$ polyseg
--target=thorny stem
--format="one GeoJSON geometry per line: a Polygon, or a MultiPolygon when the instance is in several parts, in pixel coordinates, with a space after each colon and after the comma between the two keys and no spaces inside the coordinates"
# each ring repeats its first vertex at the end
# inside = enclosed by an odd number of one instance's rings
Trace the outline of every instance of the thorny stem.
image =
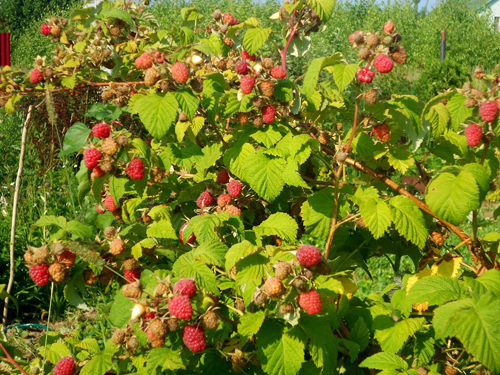
{"type": "Polygon", "coordinates": [[[335,232],[337,227],[338,206],[339,200],[339,188],[340,178],[343,170],[341,162],[338,168],[334,175],[335,179],[335,183],[334,200],[333,210],[331,224],[329,233],[325,247],[325,251],[324,258],[328,259],[335,232]]]}
{"type": "Polygon", "coordinates": [[[286,57],[289,47],[297,29],[295,26],[295,18],[297,10],[295,9],[294,8],[293,13],[290,22],[291,27],[291,31],[286,45],[284,49],[285,50],[280,51],[280,53],[282,61],[282,66],[285,72],[287,72],[286,61],[286,57]]]}
{"type": "Polygon", "coordinates": [[[14,359],[1,343],[0,342],[0,347],[5,354],[8,361],[9,362],[13,365],[24,375],[28,375],[28,374],[14,359]]]}

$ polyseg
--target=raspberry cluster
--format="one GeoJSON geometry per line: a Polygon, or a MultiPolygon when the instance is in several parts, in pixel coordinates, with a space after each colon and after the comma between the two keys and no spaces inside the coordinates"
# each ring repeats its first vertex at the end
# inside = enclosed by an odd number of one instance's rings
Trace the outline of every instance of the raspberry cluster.
{"type": "Polygon", "coordinates": [[[74,266],[76,259],[76,255],[63,245],[59,243],[55,243],[49,251],[49,246],[44,246],[37,248],[29,247],[23,256],[29,268],[29,276],[34,281],[37,286],[41,286],[45,285],[50,281],[57,283],[61,283],[68,278],[70,272],[70,268],[74,266]]]}

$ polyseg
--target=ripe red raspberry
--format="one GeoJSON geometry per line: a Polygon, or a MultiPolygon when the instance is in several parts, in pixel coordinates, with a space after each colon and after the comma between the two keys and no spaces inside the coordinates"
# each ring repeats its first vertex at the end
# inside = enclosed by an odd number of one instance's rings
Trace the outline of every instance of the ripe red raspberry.
{"type": "Polygon", "coordinates": [[[114,199],[111,195],[107,195],[104,201],[104,204],[108,211],[113,212],[117,210],[118,208],[115,203],[114,199]]]}
{"type": "Polygon", "coordinates": [[[93,136],[98,137],[96,138],[103,139],[109,137],[111,133],[111,130],[110,125],[104,122],[101,122],[97,124],[92,128],[92,132],[93,136]]]}
{"type": "Polygon", "coordinates": [[[137,58],[136,57],[135,64],[136,68],[139,69],[147,69],[153,66],[153,60],[150,54],[146,52],[143,52],[143,54],[137,58]]]}
{"type": "Polygon", "coordinates": [[[102,154],[98,150],[94,148],[91,148],[84,151],[84,160],[85,164],[88,169],[92,169],[96,167],[101,159],[102,158],[102,154]]]}
{"type": "Polygon", "coordinates": [[[185,83],[188,81],[189,77],[189,71],[185,64],[184,64],[180,62],[177,62],[172,66],[171,71],[172,77],[176,82],[181,83],[185,83]]]}
{"type": "Polygon", "coordinates": [[[218,206],[222,208],[223,207],[224,207],[230,203],[232,199],[231,195],[227,194],[223,194],[218,197],[217,202],[218,206]]]}
{"type": "Polygon", "coordinates": [[[466,128],[465,133],[467,144],[471,147],[476,147],[481,141],[483,134],[482,126],[475,124],[471,124],[466,128]]]}
{"type": "Polygon", "coordinates": [[[214,198],[210,192],[210,191],[207,190],[202,193],[201,194],[197,200],[196,205],[200,208],[211,206],[214,204],[214,198]]]}
{"type": "Polygon", "coordinates": [[[373,63],[373,67],[374,66],[376,70],[383,74],[391,72],[394,66],[394,63],[390,57],[384,54],[380,54],[374,59],[373,63]]]}
{"type": "MultiPolygon", "coordinates": [[[[189,223],[187,221],[181,228],[179,232],[179,240],[181,244],[184,244],[183,236],[183,232],[186,227],[187,227],[189,223]]],[[[193,243],[196,239],[196,237],[194,233],[192,233],[190,237],[187,239],[186,244],[188,244],[193,243]]]]}
{"type": "Polygon", "coordinates": [[[44,77],[42,73],[39,69],[33,69],[30,74],[30,82],[33,84],[38,84],[38,83],[43,81],[44,79],[44,77]]]}
{"type": "Polygon", "coordinates": [[[250,94],[252,91],[255,84],[255,78],[250,76],[244,76],[246,77],[242,77],[240,81],[240,85],[241,89],[244,94],[250,94]]]}
{"type": "Polygon", "coordinates": [[[106,211],[101,208],[97,203],[96,206],[96,211],[100,214],[104,214],[106,211]]]}
{"type": "Polygon", "coordinates": [[[497,102],[488,100],[481,104],[479,110],[479,114],[482,120],[486,122],[493,122],[495,119],[499,111],[497,102]]]}
{"type": "Polygon", "coordinates": [[[76,369],[76,364],[73,358],[68,356],[69,357],[64,357],[59,360],[53,370],[53,375],[72,375],[75,373],[76,369]]]}
{"type": "Polygon", "coordinates": [[[40,32],[45,36],[48,36],[51,32],[51,28],[48,24],[44,23],[43,23],[40,28],[40,32]]]}
{"type": "Polygon", "coordinates": [[[29,268],[29,274],[31,278],[37,285],[38,286],[42,286],[47,284],[49,280],[49,276],[50,276],[48,271],[49,267],[45,264],[40,264],[42,265],[37,265],[29,268]]]}
{"type": "Polygon", "coordinates": [[[272,105],[267,105],[263,107],[261,111],[264,122],[269,123],[269,124],[274,122],[276,114],[276,107],[272,105]]]}
{"type": "Polygon", "coordinates": [[[187,296],[188,298],[192,298],[196,293],[197,289],[194,280],[190,279],[181,279],[174,285],[173,289],[174,293],[177,293],[181,295],[187,296]]]}
{"type": "Polygon", "coordinates": [[[250,66],[248,62],[244,60],[240,61],[238,61],[235,65],[235,69],[238,74],[243,75],[248,74],[250,71],[250,66]]]}
{"type": "Polygon", "coordinates": [[[64,252],[57,256],[56,257],[59,263],[63,264],[64,265],[69,268],[70,267],[71,267],[75,264],[76,254],[69,250],[65,250],[64,252]]]}
{"type": "Polygon", "coordinates": [[[192,306],[190,301],[188,297],[184,295],[174,295],[168,303],[168,308],[171,315],[175,317],[180,319],[187,320],[191,319],[193,312],[192,306]]]}
{"type": "Polygon", "coordinates": [[[300,307],[304,309],[308,313],[306,314],[312,315],[316,314],[320,312],[322,308],[322,304],[320,296],[318,292],[314,290],[311,290],[305,293],[304,293],[299,296],[299,303],[300,307]]]}
{"type": "Polygon", "coordinates": [[[129,164],[126,169],[126,172],[130,178],[136,180],[140,180],[144,178],[145,176],[145,168],[143,163],[141,159],[137,158],[134,158],[129,164]]]}
{"type": "Polygon", "coordinates": [[[227,190],[228,188],[228,193],[234,198],[236,198],[240,196],[242,190],[242,186],[240,182],[236,180],[231,180],[228,185],[227,190]]]}
{"type": "Polygon", "coordinates": [[[106,174],[101,168],[97,167],[95,167],[94,169],[93,167],[92,175],[95,177],[99,178],[105,176],[106,174]]]}
{"type": "Polygon", "coordinates": [[[230,204],[226,206],[225,210],[232,216],[241,216],[241,210],[237,207],[233,205],[230,204]]]}
{"type": "Polygon", "coordinates": [[[245,50],[241,52],[241,55],[242,59],[253,61],[257,60],[255,55],[251,55],[245,50]]]}
{"type": "Polygon", "coordinates": [[[384,143],[389,141],[391,136],[390,129],[388,125],[384,123],[373,127],[373,132],[379,141],[384,142],[384,143]]]}
{"type": "Polygon", "coordinates": [[[281,296],[285,291],[285,289],[282,283],[278,278],[274,277],[269,277],[266,281],[264,285],[264,288],[267,294],[272,298],[277,298],[281,296]]]}
{"type": "Polygon", "coordinates": [[[183,341],[187,348],[193,352],[196,353],[200,352],[204,350],[206,346],[206,342],[205,333],[203,327],[198,326],[194,325],[186,325],[183,330],[183,341]]]}
{"type": "Polygon", "coordinates": [[[310,245],[303,245],[297,250],[296,257],[300,264],[306,267],[312,267],[316,265],[321,260],[322,256],[321,251],[317,247],[310,245]]]}
{"type": "Polygon", "coordinates": [[[225,13],[223,17],[223,23],[225,24],[232,25],[235,21],[235,19],[231,13],[225,13]]]}
{"type": "Polygon", "coordinates": [[[138,267],[133,270],[124,270],[124,276],[126,280],[130,283],[140,279],[141,272],[141,268],[138,267]]]}
{"type": "Polygon", "coordinates": [[[229,174],[227,170],[228,169],[224,169],[220,171],[217,177],[217,181],[216,182],[220,184],[227,184],[229,181],[229,174]]]}
{"type": "Polygon", "coordinates": [[[388,34],[391,34],[395,29],[394,23],[390,20],[386,22],[383,27],[383,31],[388,34]]]}
{"type": "Polygon", "coordinates": [[[374,76],[375,76],[375,72],[371,71],[369,68],[362,68],[364,69],[360,69],[357,73],[357,77],[360,82],[367,83],[372,83],[374,76]]]}
{"type": "Polygon", "coordinates": [[[274,66],[271,70],[271,76],[276,79],[282,79],[286,78],[286,73],[284,69],[280,66],[274,66]]]}

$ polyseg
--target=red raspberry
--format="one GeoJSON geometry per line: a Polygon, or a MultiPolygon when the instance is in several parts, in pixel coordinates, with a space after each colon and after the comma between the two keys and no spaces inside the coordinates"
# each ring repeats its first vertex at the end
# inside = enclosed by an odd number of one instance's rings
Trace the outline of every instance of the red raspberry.
{"type": "Polygon", "coordinates": [[[69,268],[73,266],[75,264],[76,254],[69,250],[65,250],[64,252],[57,256],[56,257],[59,263],[63,264],[64,265],[69,268]]]}
{"type": "Polygon", "coordinates": [[[379,141],[384,142],[384,143],[389,141],[391,136],[389,126],[384,123],[373,127],[373,132],[379,141]]]}
{"type": "Polygon", "coordinates": [[[69,357],[64,357],[59,360],[53,370],[53,375],[72,375],[75,373],[76,369],[76,364],[73,358],[68,356],[69,357]]]}
{"type": "Polygon", "coordinates": [[[178,293],[181,295],[187,296],[188,298],[192,298],[196,293],[197,289],[194,280],[190,279],[181,279],[174,285],[173,289],[174,293],[178,293]]]}
{"type": "Polygon", "coordinates": [[[471,147],[476,147],[481,141],[483,134],[482,126],[475,124],[471,124],[466,128],[465,133],[467,144],[471,147]]]}
{"type": "Polygon", "coordinates": [[[282,79],[286,78],[286,73],[284,69],[280,66],[274,66],[271,71],[271,76],[276,79],[282,79]]]}
{"type": "Polygon", "coordinates": [[[227,184],[229,181],[229,174],[227,170],[228,169],[224,169],[220,171],[217,177],[217,181],[216,182],[220,184],[227,184]]]}
{"type": "Polygon", "coordinates": [[[349,42],[350,44],[354,44],[355,42],[355,37],[359,34],[363,32],[360,31],[356,31],[352,33],[349,37],[349,42]]]}
{"type": "MultiPolygon", "coordinates": [[[[181,228],[179,232],[179,240],[181,244],[184,244],[183,236],[183,232],[186,227],[187,227],[189,223],[187,221],[181,228]]],[[[187,239],[186,244],[188,244],[193,243],[196,239],[196,237],[194,233],[192,233],[190,237],[187,239]]]]}
{"type": "Polygon", "coordinates": [[[35,282],[37,286],[42,286],[47,284],[49,280],[49,276],[50,276],[48,271],[49,267],[45,264],[40,264],[42,265],[38,265],[31,267],[30,266],[29,272],[30,278],[35,282]]]}
{"type": "Polygon", "coordinates": [[[96,124],[92,129],[92,135],[100,139],[108,138],[109,137],[111,133],[111,129],[109,125],[104,122],[103,122],[96,124]]]}
{"type": "Polygon", "coordinates": [[[172,77],[176,82],[181,83],[185,83],[188,81],[189,77],[189,71],[185,64],[184,64],[180,62],[177,62],[172,66],[171,71],[172,77]]]}
{"type": "Polygon", "coordinates": [[[241,52],[241,55],[242,59],[247,60],[254,61],[256,60],[256,56],[255,55],[251,55],[245,50],[241,52]]]}
{"type": "Polygon", "coordinates": [[[139,267],[132,270],[124,270],[124,275],[125,279],[129,282],[126,283],[131,283],[135,281],[140,279],[141,271],[141,267],[140,269],[139,267]]]}
{"type": "Polygon", "coordinates": [[[244,94],[250,94],[252,91],[255,84],[255,78],[250,76],[244,76],[246,77],[242,77],[240,81],[240,85],[241,89],[244,94]]]}
{"type": "Polygon", "coordinates": [[[232,216],[241,216],[241,210],[237,207],[233,205],[230,204],[226,206],[225,210],[232,216]]]}
{"type": "Polygon", "coordinates": [[[322,304],[320,296],[318,292],[314,290],[310,290],[309,292],[304,293],[299,296],[299,303],[300,307],[304,309],[308,313],[306,314],[312,315],[316,314],[320,312],[322,308],[322,304]]]}
{"type": "Polygon", "coordinates": [[[276,107],[272,105],[267,105],[263,107],[261,111],[264,122],[269,123],[269,124],[274,122],[276,114],[276,107]]]}
{"type": "Polygon", "coordinates": [[[100,214],[104,214],[106,211],[101,208],[97,203],[96,206],[96,211],[100,214]]]}
{"type": "Polygon", "coordinates": [[[394,66],[394,63],[390,57],[384,54],[380,54],[374,59],[373,63],[373,67],[374,66],[376,70],[383,74],[391,72],[394,66]]]}
{"type": "Polygon", "coordinates": [[[117,210],[118,208],[115,203],[115,202],[114,198],[110,195],[109,195],[105,197],[104,204],[108,211],[113,212],[117,210]]]}
{"type": "Polygon", "coordinates": [[[93,171],[92,173],[95,177],[99,178],[105,176],[106,174],[101,168],[97,167],[96,167],[92,169],[94,170],[93,171]]]}
{"type": "Polygon", "coordinates": [[[223,194],[219,196],[217,200],[217,203],[219,207],[223,207],[227,205],[231,202],[232,198],[231,195],[227,194],[223,194]]]}
{"type": "Polygon", "coordinates": [[[214,204],[214,198],[210,192],[211,191],[206,190],[200,195],[196,202],[197,206],[201,208],[211,206],[214,204]]]}
{"type": "Polygon", "coordinates": [[[364,69],[360,69],[357,73],[357,77],[360,82],[367,83],[372,83],[374,76],[375,76],[375,72],[371,71],[369,68],[362,68],[364,69]]]}
{"type": "Polygon", "coordinates": [[[30,82],[33,84],[38,84],[38,83],[43,81],[44,79],[44,77],[42,73],[39,69],[33,69],[30,74],[30,82]]]}
{"type": "Polygon", "coordinates": [[[486,122],[493,122],[495,119],[497,115],[499,110],[496,101],[485,101],[485,102],[481,104],[479,110],[479,114],[482,120],[486,122]]]}
{"type": "Polygon", "coordinates": [[[196,353],[200,352],[204,350],[206,346],[206,340],[204,331],[203,327],[194,325],[186,325],[183,330],[183,341],[187,348],[193,352],[196,353]]]}
{"type": "Polygon", "coordinates": [[[51,28],[52,29],[48,24],[44,23],[41,26],[40,31],[44,36],[48,36],[51,32],[51,28]]]}
{"type": "Polygon", "coordinates": [[[386,22],[383,27],[383,31],[388,34],[391,34],[395,29],[394,23],[390,20],[386,22]]]}
{"type": "Polygon", "coordinates": [[[193,314],[193,310],[190,301],[188,297],[184,295],[174,295],[168,303],[168,308],[171,315],[175,317],[180,319],[187,320],[191,319],[193,314]]]}
{"type": "Polygon", "coordinates": [[[145,176],[145,168],[143,163],[141,159],[137,158],[134,158],[129,164],[126,169],[126,172],[131,179],[136,180],[142,180],[145,176]]]}
{"type": "Polygon", "coordinates": [[[317,247],[310,245],[303,245],[297,250],[296,257],[300,264],[306,267],[312,267],[319,263],[322,257],[321,251],[317,247]]]}
{"type": "Polygon", "coordinates": [[[236,180],[231,180],[228,185],[227,190],[228,188],[228,193],[234,198],[236,198],[240,196],[242,190],[242,186],[240,182],[236,180]]]}
{"type": "Polygon", "coordinates": [[[231,13],[225,13],[223,17],[223,23],[226,24],[230,25],[234,23],[235,21],[235,19],[231,13]]]}
{"type": "Polygon", "coordinates": [[[165,52],[161,53],[158,51],[156,51],[154,55],[155,60],[160,64],[163,64],[161,63],[165,62],[166,56],[165,52]]]}
{"type": "Polygon", "coordinates": [[[143,52],[143,54],[137,58],[136,57],[135,64],[136,68],[139,69],[144,69],[144,70],[152,67],[153,63],[153,60],[150,54],[146,52],[143,52]]]}
{"type": "Polygon", "coordinates": [[[235,65],[235,69],[237,73],[241,75],[245,75],[249,73],[250,71],[250,66],[248,62],[244,60],[242,61],[238,61],[235,65]]]}
{"type": "Polygon", "coordinates": [[[92,169],[96,167],[101,159],[102,158],[102,154],[98,150],[94,148],[91,148],[84,151],[84,160],[85,164],[88,169],[92,169]]]}

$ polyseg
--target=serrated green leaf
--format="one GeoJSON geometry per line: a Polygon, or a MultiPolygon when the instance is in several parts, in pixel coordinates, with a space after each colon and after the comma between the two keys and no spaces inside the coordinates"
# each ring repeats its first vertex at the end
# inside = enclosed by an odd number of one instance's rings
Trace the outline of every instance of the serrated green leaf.
{"type": "Polygon", "coordinates": [[[333,214],[334,188],[325,188],[308,197],[306,202],[303,204],[301,209],[302,217],[307,233],[315,237],[322,238],[326,238],[329,232],[333,214]]]}
{"type": "Polygon", "coordinates": [[[427,231],[424,218],[422,213],[416,204],[408,198],[402,196],[391,198],[390,203],[392,210],[392,215],[395,226],[399,233],[408,240],[412,242],[420,248],[424,247],[427,236],[427,231]]]}
{"type": "Polygon", "coordinates": [[[428,112],[425,117],[430,123],[433,137],[437,138],[443,135],[448,128],[450,120],[450,115],[446,106],[442,103],[438,103],[430,108],[428,112]]]}
{"type": "Polygon", "coordinates": [[[250,136],[256,141],[263,144],[269,148],[273,147],[276,143],[282,139],[282,135],[277,125],[273,124],[261,130],[258,130],[250,136]]]}
{"type": "Polygon", "coordinates": [[[115,296],[111,309],[108,316],[109,321],[116,327],[121,328],[125,327],[128,322],[130,318],[130,314],[134,304],[131,300],[123,296],[120,289],[115,296]]]}
{"type": "Polygon", "coordinates": [[[309,337],[310,341],[309,348],[313,361],[318,368],[323,368],[324,373],[334,373],[337,364],[338,350],[337,344],[329,323],[328,318],[305,315],[302,315],[299,324],[302,327],[309,337]]]}
{"type": "Polygon", "coordinates": [[[148,226],[147,232],[147,236],[152,237],[171,239],[177,239],[177,234],[174,229],[170,220],[162,219],[160,221],[154,222],[148,226]]]}
{"type": "Polygon", "coordinates": [[[248,165],[247,160],[255,151],[252,145],[248,143],[244,143],[244,144],[237,146],[228,149],[224,155],[224,164],[228,167],[229,171],[240,179],[245,180],[248,165]]]}
{"type": "Polygon", "coordinates": [[[238,325],[238,332],[242,337],[242,342],[246,342],[253,337],[253,335],[257,334],[263,323],[265,318],[265,313],[262,311],[258,311],[254,313],[247,312],[242,316],[238,325]]]}
{"type": "Polygon", "coordinates": [[[308,101],[313,101],[313,97],[315,92],[321,70],[329,66],[332,66],[342,61],[342,56],[339,52],[329,57],[326,57],[315,59],[311,62],[308,68],[303,84],[303,91],[306,96],[308,101]]]}
{"type": "Polygon", "coordinates": [[[333,74],[334,80],[340,92],[342,92],[351,84],[354,79],[356,75],[357,70],[359,69],[359,65],[355,64],[348,64],[340,63],[334,65],[331,69],[333,74]]]}
{"type": "Polygon", "coordinates": [[[155,348],[150,351],[147,357],[147,373],[152,374],[156,373],[156,369],[159,367],[164,371],[168,370],[173,371],[183,369],[185,368],[182,358],[179,354],[179,352],[166,347],[159,348],[155,348]]]}
{"type": "Polygon", "coordinates": [[[479,188],[480,192],[480,199],[481,201],[485,199],[486,195],[490,189],[490,182],[488,170],[482,165],[478,163],[471,163],[463,166],[464,170],[469,172],[473,175],[476,182],[479,188]]]}
{"type": "Polygon", "coordinates": [[[466,292],[464,284],[460,281],[454,278],[437,275],[424,277],[417,281],[411,288],[408,294],[408,298],[411,304],[427,302],[430,305],[440,305],[447,302],[461,298],[466,292]]]}
{"type": "Polygon", "coordinates": [[[360,316],[350,331],[349,340],[354,342],[358,344],[361,352],[366,348],[367,348],[370,341],[370,331],[366,325],[365,320],[360,316]]]}
{"type": "Polygon", "coordinates": [[[172,93],[168,93],[164,95],[155,93],[143,97],[136,103],[134,107],[145,127],[152,136],[156,138],[161,138],[166,135],[177,116],[178,102],[172,93]]]}
{"type": "Polygon", "coordinates": [[[32,225],[36,227],[50,226],[55,225],[60,228],[64,228],[66,225],[66,220],[65,218],[61,216],[57,217],[53,215],[46,215],[41,217],[32,225]]]}
{"type": "Polygon", "coordinates": [[[246,168],[245,175],[250,186],[261,197],[269,201],[276,199],[283,189],[285,183],[281,175],[281,171],[286,167],[286,162],[282,159],[273,159],[261,152],[256,153],[251,155],[246,160],[246,168]]]}
{"type": "MultiPolygon", "coordinates": [[[[269,268],[269,259],[265,256],[259,253],[257,253],[248,256],[241,260],[237,264],[237,269],[236,284],[240,286],[244,285],[252,281],[260,284],[260,280],[265,277],[267,272],[269,268]]],[[[250,292],[253,294],[254,290],[250,292]]]]}
{"type": "Polygon", "coordinates": [[[192,252],[189,252],[179,257],[173,266],[173,270],[181,277],[190,278],[194,278],[197,285],[206,290],[217,295],[219,294],[216,281],[215,276],[207,265],[197,260],[192,252]]]}
{"type": "Polygon", "coordinates": [[[109,191],[109,192],[113,198],[114,202],[117,207],[119,207],[119,201],[123,196],[125,193],[125,186],[126,184],[129,180],[125,178],[118,178],[114,176],[112,176],[110,180],[109,191]]]}
{"type": "Polygon", "coordinates": [[[377,353],[366,359],[359,366],[378,370],[407,370],[409,366],[402,358],[394,354],[385,352],[377,353]]]}
{"type": "Polygon", "coordinates": [[[292,242],[296,240],[298,228],[298,224],[296,222],[292,217],[287,214],[282,212],[277,213],[273,214],[259,225],[253,228],[257,236],[261,237],[268,236],[276,235],[287,242],[292,242]]]}
{"type": "Polygon", "coordinates": [[[243,242],[233,245],[228,251],[225,256],[226,259],[225,264],[225,268],[228,273],[232,267],[241,259],[257,251],[257,247],[248,241],[243,241],[243,242]]]}
{"type": "Polygon", "coordinates": [[[382,237],[389,227],[391,225],[392,219],[391,209],[389,207],[384,201],[377,201],[373,199],[368,199],[359,205],[361,215],[366,224],[373,235],[375,239],[382,237]]]}
{"type": "Polygon", "coordinates": [[[207,264],[211,264],[215,265],[219,267],[223,267],[225,260],[225,256],[228,251],[227,246],[223,243],[217,240],[213,241],[205,242],[193,251],[195,258],[207,264]]]}
{"type": "Polygon", "coordinates": [[[393,320],[391,316],[385,315],[379,315],[374,319],[372,328],[375,330],[374,336],[380,344],[383,351],[394,354],[400,351],[410,336],[414,335],[422,326],[425,322],[425,318],[414,318],[401,320],[397,322],[393,320]]]}
{"type": "Polygon", "coordinates": [[[469,108],[465,106],[465,102],[467,97],[461,94],[457,93],[451,97],[447,102],[446,106],[451,116],[451,122],[452,128],[455,132],[459,130],[462,123],[464,123],[468,118],[472,116],[473,112],[473,108],[469,108]]]}
{"type": "Polygon", "coordinates": [[[212,166],[219,160],[222,155],[221,149],[222,145],[216,143],[211,145],[207,146],[202,149],[204,156],[199,158],[198,158],[196,166],[198,171],[205,171],[212,166]]]}
{"type": "Polygon", "coordinates": [[[187,114],[190,120],[193,120],[195,114],[197,110],[200,103],[200,99],[192,93],[194,92],[187,88],[183,88],[173,92],[174,95],[179,105],[183,112],[187,114]]]}
{"type": "Polygon", "coordinates": [[[256,54],[261,47],[262,47],[269,37],[273,29],[269,28],[255,27],[247,30],[243,39],[243,45],[250,55],[256,54]]]}
{"type": "Polygon", "coordinates": [[[416,163],[413,157],[411,152],[402,147],[391,147],[387,155],[389,164],[397,170],[403,174],[405,174],[408,170],[411,167],[416,163]]]}
{"type": "Polygon", "coordinates": [[[70,127],[67,131],[65,135],[63,143],[63,147],[60,154],[66,156],[79,151],[87,142],[88,138],[91,133],[91,129],[90,129],[84,124],[80,122],[77,122],[70,127]]]}
{"type": "Polygon", "coordinates": [[[323,22],[326,22],[330,17],[332,15],[335,3],[335,0],[309,0],[310,7],[315,11],[323,22]]]}

